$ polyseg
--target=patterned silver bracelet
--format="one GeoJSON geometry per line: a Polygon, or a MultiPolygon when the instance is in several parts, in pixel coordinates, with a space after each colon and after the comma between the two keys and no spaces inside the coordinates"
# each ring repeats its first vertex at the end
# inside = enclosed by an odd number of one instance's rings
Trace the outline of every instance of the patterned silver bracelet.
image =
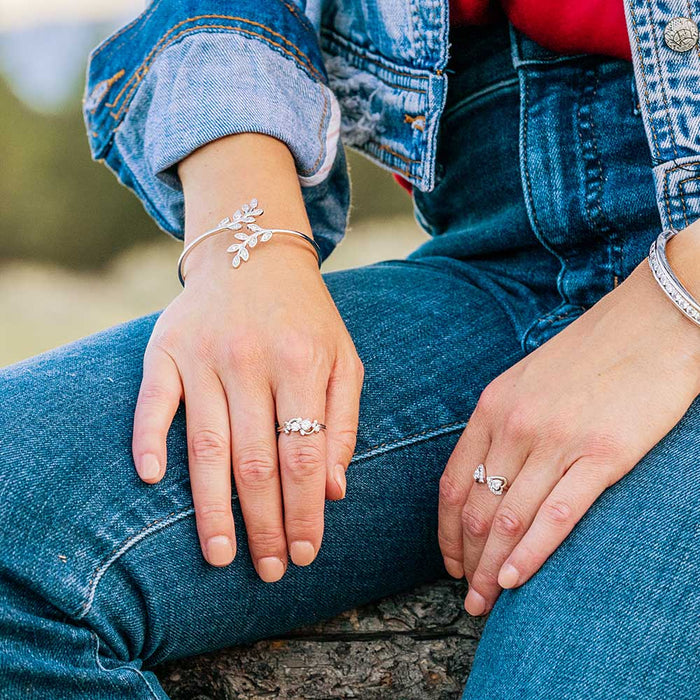
{"type": "Polygon", "coordinates": [[[244,205],[231,216],[221,220],[216,227],[200,235],[184,248],[179,258],[177,268],[178,278],[183,288],[185,284],[183,273],[184,261],[193,248],[207,238],[213,235],[227,230],[236,231],[235,237],[240,242],[233,244],[225,251],[234,253],[232,260],[232,268],[238,268],[241,263],[249,259],[251,249],[261,242],[269,240],[273,234],[287,234],[300,237],[311,244],[317,256],[319,268],[322,262],[321,251],[314,239],[299,231],[284,229],[273,229],[263,228],[256,223],[256,218],[264,213],[263,209],[259,208],[257,199],[252,199],[250,203],[244,205]],[[244,223],[248,233],[242,230],[244,223]]]}
{"type": "Polygon", "coordinates": [[[670,267],[666,254],[666,243],[679,232],[674,229],[668,229],[661,232],[651,245],[648,258],[650,268],[654,277],[664,292],[669,298],[684,315],[700,327],[700,304],[683,285],[670,267]]]}

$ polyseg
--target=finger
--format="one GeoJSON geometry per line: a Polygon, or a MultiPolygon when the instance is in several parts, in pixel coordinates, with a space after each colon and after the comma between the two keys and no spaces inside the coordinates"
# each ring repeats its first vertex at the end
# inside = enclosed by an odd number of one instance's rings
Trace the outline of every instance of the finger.
{"type": "Polygon", "coordinates": [[[226,392],[228,397],[231,423],[233,472],[247,533],[247,537],[253,563],[261,579],[267,582],[278,581],[284,574],[288,564],[287,547],[284,526],[281,489],[277,453],[277,439],[275,431],[275,405],[269,384],[248,384],[243,377],[237,377],[235,382],[226,382],[226,392]]]}
{"type": "MultiPolygon", "coordinates": [[[[325,430],[302,436],[298,430],[287,434],[280,432],[278,442],[278,450],[285,516],[285,528],[290,556],[294,563],[301,566],[309,565],[317,555],[322,540],[326,481],[326,439],[325,430]]],[[[294,375],[279,386],[275,398],[278,421],[282,427],[285,421],[296,417],[312,419],[325,424],[325,402],[328,374],[312,370],[311,376],[294,375]]]]}
{"type": "Polygon", "coordinates": [[[502,567],[499,576],[504,588],[511,588],[522,585],[537,571],[564,540],[578,522],[607,487],[607,483],[600,476],[601,466],[586,457],[576,461],[556,485],[540,507],[532,524],[502,567]]]}
{"type": "Polygon", "coordinates": [[[485,460],[486,483],[478,483],[471,489],[462,513],[464,558],[463,562],[465,575],[470,584],[464,607],[472,615],[484,615],[487,610],[487,601],[474,583],[474,575],[490,533],[495,514],[505,495],[493,493],[488,486],[495,477],[506,477],[508,486],[514,482],[527,456],[524,442],[515,442],[501,437],[492,442],[485,460]]]}
{"type": "Polygon", "coordinates": [[[337,360],[328,382],[326,401],[326,410],[327,428],[326,432],[327,466],[326,497],[334,500],[344,498],[346,491],[346,473],[355,449],[359,417],[359,405],[363,379],[363,369],[359,360],[351,357],[337,360]]]}
{"type": "Polygon", "coordinates": [[[172,357],[157,346],[148,346],[144,355],[142,379],[135,409],[132,439],[132,452],[137,472],[142,480],[149,483],[157,483],[165,473],[167,462],[167,435],[182,397],[182,385],[178,369],[172,357]]]}
{"type": "Polygon", "coordinates": [[[225,394],[218,376],[211,371],[197,368],[188,373],[183,371],[185,395],[190,478],[198,533],[203,553],[207,561],[214,566],[227,566],[233,559],[236,552],[234,526],[231,503],[231,458],[229,413],[225,394]]]}
{"type": "Polygon", "coordinates": [[[463,540],[462,511],[474,482],[473,475],[475,469],[485,458],[489,448],[490,440],[488,430],[477,409],[470,418],[448,461],[439,483],[438,528],[438,539],[446,570],[452,576],[456,578],[464,577],[463,559],[464,555],[463,540]]]}
{"type": "Polygon", "coordinates": [[[501,500],[495,513],[486,543],[471,581],[472,588],[485,600],[485,613],[492,608],[502,589],[502,582],[499,573],[504,562],[520,541],[532,523],[539,508],[556,484],[561,474],[555,467],[561,462],[559,455],[536,453],[531,452],[521,470],[501,500]]]}

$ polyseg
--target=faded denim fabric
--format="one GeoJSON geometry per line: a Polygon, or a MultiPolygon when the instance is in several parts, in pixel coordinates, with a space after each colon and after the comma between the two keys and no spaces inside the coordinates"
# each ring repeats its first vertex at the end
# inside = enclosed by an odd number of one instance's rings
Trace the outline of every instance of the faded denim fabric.
{"type": "MultiPolygon", "coordinates": [[[[440,177],[436,165],[437,136],[449,77],[444,71],[449,53],[447,0],[153,0],[144,13],[101,43],[91,54],[85,91],[84,112],[93,157],[103,159],[125,185],[133,189],[160,227],[177,238],[184,238],[183,195],[174,165],[196,148],[223,135],[248,131],[270,134],[286,142],[295,158],[313,230],[326,258],[344,235],[350,193],[342,144],[350,146],[411,182],[418,191],[432,191],[440,177]]],[[[668,48],[663,35],[669,21],[679,16],[700,22],[700,0],[624,0],[641,110],[645,122],[662,223],[681,229],[700,215],[700,48],[681,53],[668,48]]]]}
{"type": "MultiPolygon", "coordinates": [[[[168,439],[168,473],[157,486],[139,481],[130,455],[133,414],[141,378],[143,353],[159,312],[141,317],[0,370],[0,699],[103,700],[166,698],[151,667],[159,662],[280,634],[360,604],[445,576],[436,535],[439,478],[484,386],[619,284],[643,258],[660,225],[652,163],[629,62],[584,56],[561,59],[503,25],[456,34],[451,79],[436,152],[440,180],[432,192],[415,194],[416,213],[431,237],[407,257],[323,275],[365,367],[357,445],[349,470],[346,500],[326,503],[324,539],[317,560],[307,568],[291,566],[281,582],[264,584],[253,569],[235,487],[232,501],[239,547],[234,564],[221,570],[207,565],[199,551],[189,479],[184,404],[177,411],[168,439]]],[[[700,682],[700,540],[700,398],[680,422],[626,477],[605,492],[537,574],[520,589],[504,592],[489,616],[463,700],[695,700],[700,682]]],[[[434,680],[426,678],[416,697],[434,694],[434,680]]]]}

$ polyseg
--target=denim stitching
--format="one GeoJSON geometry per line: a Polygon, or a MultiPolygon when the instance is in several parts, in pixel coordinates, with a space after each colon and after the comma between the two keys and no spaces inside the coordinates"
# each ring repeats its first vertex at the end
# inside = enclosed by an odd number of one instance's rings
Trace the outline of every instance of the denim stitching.
{"type": "Polygon", "coordinates": [[[634,10],[633,3],[626,3],[629,8],[630,15],[635,36],[635,41],[639,62],[642,68],[641,73],[644,90],[645,101],[647,108],[647,114],[649,118],[649,124],[655,149],[654,159],[657,160],[661,157],[661,151],[653,119],[651,113],[650,95],[646,75],[646,69],[641,48],[641,41],[639,35],[637,18],[634,10]]]}
{"type": "MultiPolygon", "coordinates": [[[[156,533],[196,513],[193,505],[182,510],[173,512],[146,525],[138,532],[130,536],[114,548],[93,573],[88,584],[88,596],[79,613],[75,614],[76,620],[83,619],[90,611],[95,598],[98,585],[111,566],[128,551],[151,535],[156,533]]],[[[408,445],[424,441],[466,427],[466,421],[458,421],[422,431],[393,441],[381,443],[353,456],[350,463],[362,460],[408,445]]],[[[237,499],[239,495],[235,494],[231,497],[237,499]]]]}
{"type": "Polygon", "coordinates": [[[519,82],[518,77],[501,80],[471,94],[454,104],[444,112],[444,118],[448,119],[456,112],[470,105],[475,101],[492,94],[508,88],[517,86],[519,82]]]}
{"type": "MultiPolygon", "coordinates": [[[[382,165],[386,165],[386,158],[382,157],[382,148],[374,143],[368,142],[361,146],[362,151],[367,155],[373,157],[375,161],[376,161],[382,165]]],[[[392,167],[399,173],[404,175],[408,178],[413,178],[414,174],[407,168],[393,163],[392,167]]]]}
{"type": "MultiPolygon", "coordinates": [[[[321,32],[324,36],[328,35],[330,40],[340,44],[343,49],[361,59],[374,64],[383,69],[400,76],[405,77],[425,83],[429,78],[413,73],[408,73],[384,64],[375,58],[361,51],[340,34],[324,27],[321,32]]],[[[426,93],[426,90],[415,90],[413,91],[426,93]]],[[[402,86],[401,89],[409,89],[402,86]]]]}
{"type": "Polygon", "coordinates": [[[350,463],[363,460],[392,450],[397,448],[424,441],[429,439],[435,437],[462,429],[466,427],[467,421],[456,421],[439,427],[422,431],[397,440],[378,444],[360,453],[353,456],[350,463]]]}
{"type": "MultiPolygon", "coordinates": [[[[670,206],[670,186],[669,177],[670,173],[685,169],[690,166],[695,166],[700,165],[700,160],[688,162],[682,165],[678,165],[665,171],[664,174],[664,196],[669,226],[673,224],[673,219],[670,206]]],[[[688,224],[687,213],[683,193],[681,192],[679,199],[684,212],[684,220],[687,226],[688,224]]],[[[679,190],[682,183],[697,178],[693,177],[694,178],[687,178],[679,183],[679,190]]]]}
{"type": "MultiPolygon", "coordinates": [[[[612,261],[613,253],[616,248],[612,240],[616,235],[605,213],[603,203],[605,176],[604,178],[603,164],[597,139],[593,114],[593,106],[597,98],[599,82],[599,71],[595,65],[585,71],[582,97],[577,111],[578,129],[579,138],[581,142],[584,170],[586,176],[584,186],[584,207],[586,220],[596,239],[608,248],[608,259],[612,261]],[[588,123],[588,135],[584,125],[588,123]]],[[[615,270],[610,270],[613,276],[615,270]]]]}
{"type": "Polygon", "coordinates": [[[688,217],[688,212],[686,207],[685,196],[686,198],[685,184],[692,181],[696,181],[700,180],[700,175],[695,176],[686,178],[678,182],[679,196],[683,210],[685,223],[687,227],[690,224],[688,217]]]}
{"type": "Polygon", "coordinates": [[[141,64],[134,72],[133,76],[128,80],[112,103],[106,106],[114,107],[134,78],[138,84],[142,77],[141,72],[145,67],[144,75],[147,70],[147,65],[168,46],[185,33],[199,29],[223,29],[243,31],[239,28],[226,25],[197,25],[171,36],[174,31],[185,24],[204,19],[218,19],[234,21],[239,21],[245,24],[258,27],[281,39],[286,44],[292,47],[300,56],[298,56],[263,35],[251,31],[245,32],[258,36],[272,45],[276,46],[293,58],[301,65],[309,69],[313,76],[323,82],[323,78],[321,74],[312,64],[308,58],[294,43],[265,25],[239,17],[224,15],[200,15],[181,21],[168,30],[159,40],[141,64]],[[301,56],[306,62],[300,61],[301,56]]]}
{"type": "Polygon", "coordinates": [[[151,685],[140,670],[127,664],[117,667],[113,669],[109,669],[102,665],[99,659],[99,653],[100,643],[98,635],[94,632],[89,632],[95,643],[94,658],[95,662],[99,670],[109,673],[121,671],[130,671],[136,674],[145,684],[150,694],[155,700],[159,700],[159,696],[156,694],[151,685]]]}
{"type": "MultiPolygon", "coordinates": [[[[133,27],[141,20],[145,21],[149,17],[151,16],[159,5],[162,0],[156,0],[151,6],[150,8],[145,9],[129,23],[123,27],[110,37],[106,39],[104,43],[97,47],[91,55],[91,59],[97,56],[106,48],[112,44],[115,40],[121,36],[127,31],[133,27]]],[[[125,42],[123,42],[115,48],[115,51],[122,47],[125,42]]]]}
{"type": "Polygon", "coordinates": [[[152,534],[176,522],[194,514],[194,507],[190,506],[180,511],[175,511],[146,525],[138,532],[116,546],[103,562],[94,572],[88,584],[88,597],[76,619],[80,620],[90,611],[99,583],[109,568],[127,551],[136,544],[152,534]]]}
{"type": "Polygon", "coordinates": [[[380,150],[385,151],[398,158],[404,162],[410,164],[417,164],[421,162],[419,159],[412,159],[401,154],[397,152],[387,145],[384,144],[379,146],[380,150]]]}
{"type": "MultiPolygon", "coordinates": [[[[665,86],[661,69],[661,61],[659,53],[658,44],[655,28],[655,24],[653,21],[649,23],[651,33],[653,40],[654,51],[659,69],[659,82],[660,86],[666,113],[666,119],[670,134],[674,155],[677,159],[678,153],[675,137],[665,86]]],[[[648,10],[650,17],[652,14],[652,8],[649,0],[646,0],[648,10]]]]}
{"type": "Polygon", "coordinates": [[[125,73],[125,69],[120,69],[119,71],[109,78],[100,81],[95,85],[87,96],[82,101],[83,105],[91,99],[99,86],[102,90],[102,93],[94,106],[88,110],[92,114],[94,114],[109,92],[115,82],[117,82],[125,73]]]}

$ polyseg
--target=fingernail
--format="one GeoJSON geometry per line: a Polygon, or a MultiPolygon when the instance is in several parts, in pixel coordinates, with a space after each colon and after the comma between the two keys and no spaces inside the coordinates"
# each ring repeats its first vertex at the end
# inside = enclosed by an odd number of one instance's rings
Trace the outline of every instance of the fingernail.
{"type": "Polygon", "coordinates": [[[470,588],[465,599],[465,610],[470,614],[474,616],[480,616],[486,611],[486,600],[472,588],[470,588]]]}
{"type": "Polygon", "coordinates": [[[344,498],[346,493],[346,481],[345,470],[342,465],[338,464],[334,469],[335,473],[335,481],[340,489],[342,494],[341,498],[344,498]]]}
{"type": "Polygon", "coordinates": [[[516,586],[520,577],[519,571],[515,567],[508,563],[505,563],[502,567],[499,573],[498,580],[499,585],[504,589],[516,586]]]}
{"type": "Polygon", "coordinates": [[[155,455],[148,453],[141,457],[139,468],[139,474],[142,479],[150,480],[155,479],[159,476],[161,469],[159,462],[155,455]]]}
{"type": "Polygon", "coordinates": [[[231,541],[227,536],[219,535],[210,538],[207,542],[207,559],[209,563],[215,566],[225,566],[231,563],[233,559],[233,546],[231,541]]]}
{"type": "Polygon", "coordinates": [[[289,549],[292,562],[299,566],[305,566],[310,564],[314,560],[316,553],[312,543],[308,541],[296,541],[291,544],[289,549]]]}
{"type": "Polygon", "coordinates": [[[462,563],[458,561],[448,557],[444,557],[444,564],[447,571],[450,576],[460,579],[464,577],[464,571],[462,563]]]}
{"type": "Polygon", "coordinates": [[[262,580],[266,582],[274,582],[281,579],[285,572],[285,566],[281,559],[274,557],[264,557],[258,560],[258,573],[262,580]]]}

